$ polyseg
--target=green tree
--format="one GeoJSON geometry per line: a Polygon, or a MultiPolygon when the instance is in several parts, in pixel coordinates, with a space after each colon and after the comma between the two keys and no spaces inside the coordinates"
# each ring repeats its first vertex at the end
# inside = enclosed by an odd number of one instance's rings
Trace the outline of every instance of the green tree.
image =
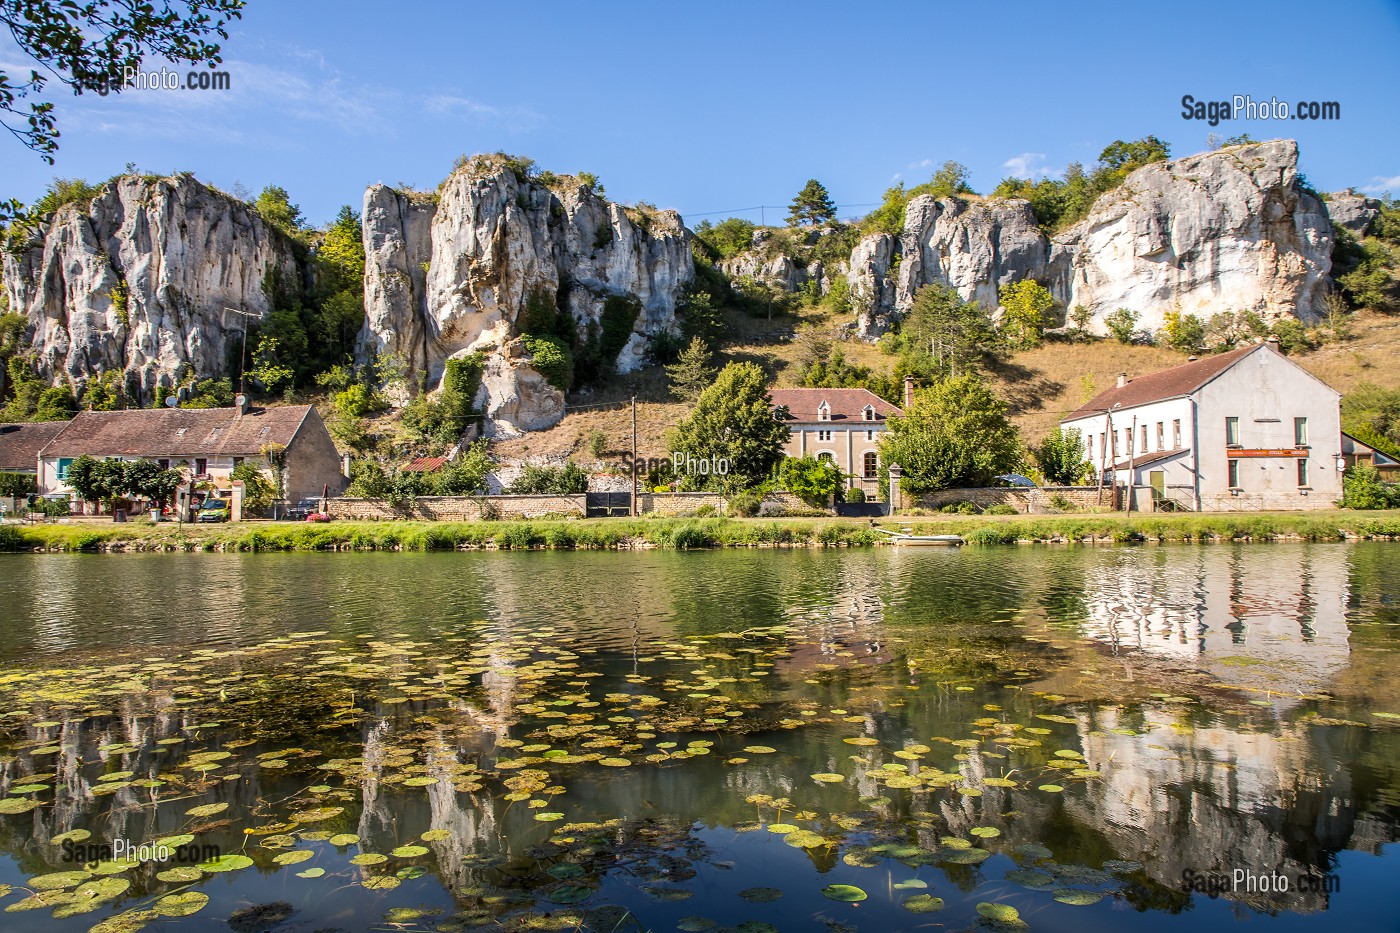
{"type": "Polygon", "coordinates": [[[756,486],[770,478],[783,455],[783,447],[789,436],[788,426],[775,416],[763,371],[755,363],[730,363],[718,375],[713,384],[701,394],[691,414],[672,430],[668,448],[674,453],[697,460],[718,458],[727,461],[729,472],[724,476],[713,475],[683,478],[686,485],[698,488],[719,488],[729,492],[756,486]]]}
{"type": "Polygon", "coordinates": [[[1052,323],[1051,316],[1055,303],[1048,289],[1032,279],[1025,279],[1001,288],[999,298],[1003,309],[1002,332],[1008,344],[1015,349],[1029,349],[1039,345],[1045,328],[1052,323]]]}
{"type": "Polygon", "coordinates": [[[148,459],[134,460],[122,463],[122,494],[143,498],[162,506],[168,503],[185,480],[180,470],[162,468],[155,461],[148,459]]]}
{"type": "Polygon", "coordinates": [[[571,349],[563,339],[553,335],[538,335],[526,334],[521,337],[533,360],[533,366],[554,387],[566,392],[572,387],[574,376],[574,362],[571,349]]]}
{"type": "Polygon", "coordinates": [[[1131,343],[1134,337],[1139,317],[1137,313],[1125,307],[1116,310],[1105,316],[1104,321],[1110,332],[1119,343],[1127,345],[1131,343]]]}
{"type": "Polygon", "coordinates": [[[815,225],[834,220],[836,215],[836,207],[825,187],[815,179],[809,179],[792,202],[787,219],[788,226],[815,225]]]}
{"type": "Polygon", "coordinates": [[[937,198],[947,198],[962,194],[972,194],[973,190],[969,183],[970,175],[967,167],[953,160],[946,160],[926,184],[917,186],[910,191],[910,197],[927,194],[937,198]]]}
{"type": "Polygon", "coordinates": [[[683,401],[695,402],[707,387],[713,382],[716,372],[711,351],[700,337],[696,335],[682,353],[676,363],[665,367],[670,383],[670,391],[673,396],[683,401]]]}
{"type": "Polygon", "coordinates": [[[813,507],[825,507],[834,496],[839,496],[844,480],[840,470],[829,460],[805,456],[783,459],[780,471],[780,480],[786,489],[813,507]]]}
{"type": "Polygon", "coordinates": [[[978,303],[964,301],[954,287],[936,282],[918,290],[896,338],[890,344],[901,356],[904,370],[928,381],[968,372],[976,368],[984,356],[994,354],[1001,345],[989,315],[978,303]]]}
{"type": "Polygon", "coordinates": [[[207,64],[211,67],[222,61],[220,45],[211,39],[227,39],[229,22],[240,18],[244,0],[180,0],[159,4],[116,2],[112,0],[85,0],[81,2],[36,1],[4,3],[0,18],[19,53],[35,63],[26,80],[15,84],[7,73],[0,69],[0,124],[46,162],[53,165],[59,134],[53,101],[44,99],[51,77],[78,96],[85,92],[121,93],[125,69],[138,69],[147,57],[174,63],[207,64]]]}
{"type": "Polygon", "coordinates": [[[37,493],[37,483],[33,474],[7,471],[0,471],[0,499],[13,498],[23,498],[37,493]]]}
{"type": "Polygon", "coordinates": [[[71,420],[78,411],[78,404],[71,390],[65,386],[45,389],[40,395],[33,417],[34,421],[48,421],[71,420]]]}
{"type": "Polygon", "coordinates": [[[1006,414],[1006,406],[975,374],[949,378],[916,395],[914,403],[903,417],[891,417],[880,445],[881,462],[901,465],[905,491],[915,495],[947,488],[988,486],[996,476],[1016,469],[1023,460],[1019,436],[1006,414]]]}
{"type": "Polygon", "coordinates": [[[1047,484],[1063,486],[1078,485],[1092,472],[1093,467],[1086,457],[1083,439],[1077,428],[1053,430],[1046,434],[1032,452],[1041,474],[1047,484]]]}
{"type": "MultiPolygon", "coordinates": [[[[13,392],[9,375],[10,360],[16,358],[27,347],[26,335],[28,328],[27,318],[22,314],[10,312],[0,313],[0,403],[4,402],[13,392]]],[[[1,300],[4,292],[0,292],[1,300]]]]}
{"type": "Polygon", "coordinates": [[[126,471],[121,461],[114,459],[99,460],[88,455],[84,455],[75,459],[69,468],[67,483],[84,501],[100,503],[109,507],[127,493],[126,471]]]}
{"type": "Polygon", "coordinates": [[[1400,484],[1387,483],[1383,482],[1379,473],[1373,466],[1359,465],[1347,470],[1343,477],[1343,490],[1342,507],[1359,510],[1370,510],[1400,508],[1400,484]]]}
{"type": "Polygon", "coordinates": [[[1367,437],[1380,438],[1386,446],[1379,448],[1386,453],[1400,458],[1400,389],[1389,389],[1373,383],[1362,383],[1344,395],[1341,405],[1342,429],[1365,443],[1372,443],[1367,437]]]}
{"type": "Polygon", "coordinates": [[[475,442],[433,475],[434,490],[437,494],[447,496],[465,496],[481,494],[485,491],[487,476],[495,466],[489,454],[487,442],[483,439],[475,442]]]}
{"type": "Polygon", "coordinates": [[[906,190],[903,182],[898,182],[883,193],[881,204],[861,221],[861,235],[868,235],[872,233],[883,233],[895,236],[899,235],[903,229],[907,204],[911,196],[906,190]]]}
{"type": "Polygon", "coordinates": [[[253,364],[248,373],[267,393],[276,392],[281,386],[290,385],[295,375],[295,371],[291,367],[280,362],[279,341],[276,337],[264,336],[259,341],[253,356],[253,364]]]}
{"type": "Polygon", "coordinates": [[[715,224],[706,219],[694,228],[696,236],[712,253],[715,259],[727,259],[750,248],[752,244],[753,235],[757,228],[755,224],[746,219],[730,217],[715,224]]]}
{"type": "Polygon", "coordinates": [[[299,238],[305,227],[305,221],[298,206],[292,203],[288,192],[280,186],[268,185],[262,190],[253,203],[253,207],[262,218],[289,236],[299,238]]]}
{"type": "Polygon", "coordinates": [[[1206,334],[1206,326],[1199,317],[1189,314],[1184,314],[1177,310],[1170,310],[1164,313],[1163,333],[1169,346],[1183,353],[1197,353],[1205,346],[1206,334]]]}
{"type": "Polygon", "coordinates": [[[256,463],[245,461],[232,470],[231,479],[244,483],[244,507],[251,512],[261,512],[270,506],[275,499],[276,489],[256,463]]]}

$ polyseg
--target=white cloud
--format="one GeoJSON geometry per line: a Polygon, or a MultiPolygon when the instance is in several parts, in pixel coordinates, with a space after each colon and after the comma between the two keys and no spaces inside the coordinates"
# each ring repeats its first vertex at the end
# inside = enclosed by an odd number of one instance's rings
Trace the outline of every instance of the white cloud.
{"type": "Polygon", "coordinates": [[[1388,177],[1374,177],[1369,185],[1363,186],[1361,190],[1368,194],[1377,195],[1400,192],[1400,175],[1388,177]]]}
{"type": "Polygon", "coordinates": [[[1042,153],[1032,152],[1024,152],[1003,162],[1003,167],[1011,177],[1033,180],[1060,174],[1062,170],[1051,168],[1045,165],[1046,155],[1042,153]]]}

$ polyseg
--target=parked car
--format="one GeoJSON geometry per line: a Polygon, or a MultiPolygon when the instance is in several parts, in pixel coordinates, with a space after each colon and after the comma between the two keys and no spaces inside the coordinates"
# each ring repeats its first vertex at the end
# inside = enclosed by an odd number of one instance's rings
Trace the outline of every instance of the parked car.
{"type": "Polygon", "coordinates": [[[196,522],[203,523],[226,522],[230,520],[230,503],[228,499],[214,498],[208,498],[200,506],[197,513],[196,522]]]}
{"type": "Polygon", "coordinates": [[[299,500],[296,505],[287,510],[287,519],[294,521],[306,521],[310,515],[319,513],[322,500],[318,497],[307,497],[299,500]]]}
{"type": "Polygon", "coordinates": [[[1031,479],[1021,474],[1012,473],[995,477],[997,480],[1010,486],[1026,488],[1034,488],[1038,485],[1031,479]]]}

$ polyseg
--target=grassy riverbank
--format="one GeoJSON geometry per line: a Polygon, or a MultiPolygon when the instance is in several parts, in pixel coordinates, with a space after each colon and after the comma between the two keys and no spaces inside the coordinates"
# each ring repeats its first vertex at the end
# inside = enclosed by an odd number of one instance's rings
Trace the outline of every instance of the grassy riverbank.
{"type": "MultiPolygon", "coordinates": [[[[204,550],[243,551],[521,549],[544,548],[607,549],[649,547],[683,549],[713,547],[789,546],[871,546],[883,539],[865,519],[732,519],[715,517],[473,522],[406,522],[262,523],[211,526],[85,523],[0,526],[0,551],[204,550]]],[[[1400,537],[1400,511],[1376,512],[1327,511],[1311,513],[1242,513],[1154,515],[955,516],[882,521],[887,529],[911,528],[917,533],[962,535],[969,544],[983,545],[1025,542],[1204,542],[1228,540],[1331,540],[1400,537]]]]}

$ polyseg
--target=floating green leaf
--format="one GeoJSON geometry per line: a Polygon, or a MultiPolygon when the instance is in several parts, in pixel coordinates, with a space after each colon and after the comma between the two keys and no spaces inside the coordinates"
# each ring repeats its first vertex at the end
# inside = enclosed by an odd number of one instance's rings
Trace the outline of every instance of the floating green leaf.
{"type": "Polygon", "coordinates": [[[976,911],[981,916],[994,921],[1006,923],[1011,923],[1021,920],[1017,909],[1009,905],[987,902],[981,902],[976,905],[976,911]]]}
{"type": "Polygon", "coordinates": [[[1103,897],[1101,893],[1065,888],[1056,890],[1052,895],[1057,902],[1075,906],[1088,906],[1099,902],[1103,897]]]}
{"type": "Polygon", "coordinates": [[[944,899],[927,894],[918,894],[905,899],[901,906],[905,909],[917,913],[929,913],[944,909],[944,899]]]}
{"type": "Polygon", "coordinates": [[[307,849],[297,849],[278,854],[273,860],[274,863],[280,865],[293,865],[311,859],[315,853],[307,849]]]}
{"type": "Polygon", "coordinates": [[[781,898],[784,893],[781,889],[770,887],[752,887],[739,892],[738,896],[747,902],[754,903],[765,903],[775,901],[781,898]]]}
{"type": "Polygon", "coordinates": [[[202,909],[209,902],[209,897],[203,893],[192,891],[166,895],[157,900],[151,907],[152,911],[161,916],[168,917],[181,917],[188,916],[202,909]]]}
{"type": "Polygon", "coordinates": [[[864,890],[856,886],[843,884],[831,884],[821,889],[821,894],[829,899],[847,903],[853,903],[865,900],[868,896],[864,890]]]}
{"type": "Polygon", "coordinates": [[[168,883],[186,883],[198,881],[203,875],[200,869],[194,866],[179,866],[157,873],[157,879],[168,883]]]}
{"type": "Polygon", "coordinates": [[[239,854],[229,854],[199,864],[198,867],[203,871],[211,873],[220,873],[244,869],[252,865],[254,860],[246,856],[239,854]]]}

